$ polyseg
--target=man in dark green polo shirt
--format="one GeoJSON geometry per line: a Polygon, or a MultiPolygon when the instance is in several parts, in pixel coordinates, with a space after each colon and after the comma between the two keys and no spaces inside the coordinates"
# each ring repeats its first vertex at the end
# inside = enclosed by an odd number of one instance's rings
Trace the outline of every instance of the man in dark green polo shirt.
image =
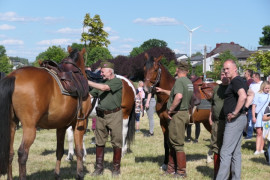
{"type": "Polygon", "coordinates": [[[156,89],[157,92],[162,92],[170,95],[167,105],[167,110],[169,117],[168,127],[169,131],[169,145],[170,149],[169,156],[169,160],[167,170],[165,174],[173,174],[177,177],[186,177],[186,156],[184,150],[185,126],[189,121],[189,114],[188,110],[193,92],[193,85],[191,81],[187,77],[189,67],[188,63],[184,62],[180,62],[177,71],[177,78],[175,83],[171,91],[162,89],[158,87],[156,89]],[[177,164],[175,166],[174,160],[175,156],[177,164]]]}
{"type": "Polygon", "coordinates": [[[122,133],[123,115],[121,110],[122,92],[122,81],[115,76],[114,71],[114,65],[109,62],[103,62],[101,65],[101,74],[106,81],[102,84],[88,81],[89,86],[95,88],[89,93],[94,97],[98,97],[98,107],[96,108],[98,117],[96,123],[96,129],[95,133],[96,141],[96,168],[92,175],[93,176],[102,175],[104,169],[103,165],[104,159],[104,148],[110,132],[112,146],[114,151],[113,164],[113,168],[112,175],[116,176],[120,174],[120,169],[122,146],[122,133]]]}
{"type": "Polygon", "coordinates": [[[174,163],[173,158],[176,154],[177,169],[175,173],[175,177],[186,177],[186,156],[184,150],[185,129],[185,125],[189,122],[189,113],[188,111],[193,92],[193,85],[191,81],[187,77],[188,72],[189,68],[188,63],[184,62],[180,62],[178,69],[178,77],[171,91],[167,106],[167,109],[170,120],[169,121],[169,136],[170,148],[168,168],[169,173],[173,173],[169,171],[174,171],[175,167],[174,163]]]}

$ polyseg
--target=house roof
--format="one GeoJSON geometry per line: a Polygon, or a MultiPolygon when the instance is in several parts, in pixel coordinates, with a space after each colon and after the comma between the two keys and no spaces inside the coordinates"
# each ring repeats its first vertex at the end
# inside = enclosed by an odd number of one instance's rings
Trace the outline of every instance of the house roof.
{"type": "Polygon", "coordinates": [[[215,48],[209,53],[208,52],[207,57],[209,57],[215,54],[224,52],[225,51],[230,51],[231,53],[236,52],[249,52],[249,50],[247,50],[247,49],[243,47],[238,44],[233,43],[235,42],[231,42],[229,43],[217,43],[215,48]]]}

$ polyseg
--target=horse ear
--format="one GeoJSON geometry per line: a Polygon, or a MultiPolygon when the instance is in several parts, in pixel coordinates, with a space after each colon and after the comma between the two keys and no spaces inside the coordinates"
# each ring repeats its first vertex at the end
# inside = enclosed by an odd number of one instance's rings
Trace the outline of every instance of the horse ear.
{"type": "Polygon", "coordinates": [[[40,65],[42,64],[42,60],[40,59],[38,59],[39,66],[40,65]]]}
{"type": "Polygon", "coordinates": [[[73,52],[72,51],[72,47],[71,46],[67,46],[69,47],[67,48],[69,53],[73,52]]]}
{"type": "Polygon", "coordinates": [[[162,55],[157,58],[155,58],[155,62],[159,62],[163,57],[163,55],[162,55]]]}
{"type": "Polygon", "coordinates": [[[86,51],[86,49],[84,47],[81,51],[82,55],[84,55],[86,51]]]}
{"type": "Polygon", "coordinates": [[[149,58],[149,57],[148,53],[145,53],[145,59],[148,60],[149,58]]]}

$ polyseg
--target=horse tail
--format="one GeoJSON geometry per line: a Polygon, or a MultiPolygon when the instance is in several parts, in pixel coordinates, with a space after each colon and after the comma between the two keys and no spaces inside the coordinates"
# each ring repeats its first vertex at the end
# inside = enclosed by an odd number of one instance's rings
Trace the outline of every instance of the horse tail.
{"type": "Polygon", "coordinates": [[[3,175],[7,174],[7,170],[9,165],[10,143],[10,122],[11,116],[12,96],[14,90],[15,78],[16,77],[6,77],[0,81],[0,145],[0,176],[3,175]]]}
{"type": "Polygon", "coordinates": [[[135,134],[135,122],[136,118],[135,107],[135,102],[132,109],[132,110],[129,116],[128,128],[127,137],[127,141],[129,148],[131,144],[134,140],[135,134]]]}

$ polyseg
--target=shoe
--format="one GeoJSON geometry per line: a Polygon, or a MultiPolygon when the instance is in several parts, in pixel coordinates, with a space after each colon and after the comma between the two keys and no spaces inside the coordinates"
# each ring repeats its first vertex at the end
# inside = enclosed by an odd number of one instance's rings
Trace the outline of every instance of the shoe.
{"type": "Polygon", "coordinates": [[[253,138],[251,137],[246,136],[244,139],[247,140],[251,140],[253,138]]]}
{"type": "Polygon", "coordinates": [[[267,162],[269,163],[269,156],[267,151],[265,151],[264,154],[267,162]]]}
{"type": "Polygon", "coordinates": [[[255,151],[254,154],[255,155],[259,155],[261,153],[259,151],[255,151]]]}
{"type": "Polygon", "coordinates": [[[150,133],[146,134],[147,137],[154,136],[154,133],[152,133],[148,132],[150,133]]]}
{"type": "Polygon", "coordinates": [[[185,142],[189,143],[190,141],[191,143],[191,139],[186,139],[185,142]]]}
{"type": "Polygon", "coordinates": [[[198,143],[198,139],[196,139],[192,142],[194,143],[198,143]]]}
{"type": "Polygon", "coordinates": [[[262,150],[258,152],[261,154],[265,154],[263,153],[266,151],[262,150]]]}
{"type": "Polygon", "coordinates": [[[140,131],[141,130],[136,130],[136,133],[139,133],[140,131]]]}

